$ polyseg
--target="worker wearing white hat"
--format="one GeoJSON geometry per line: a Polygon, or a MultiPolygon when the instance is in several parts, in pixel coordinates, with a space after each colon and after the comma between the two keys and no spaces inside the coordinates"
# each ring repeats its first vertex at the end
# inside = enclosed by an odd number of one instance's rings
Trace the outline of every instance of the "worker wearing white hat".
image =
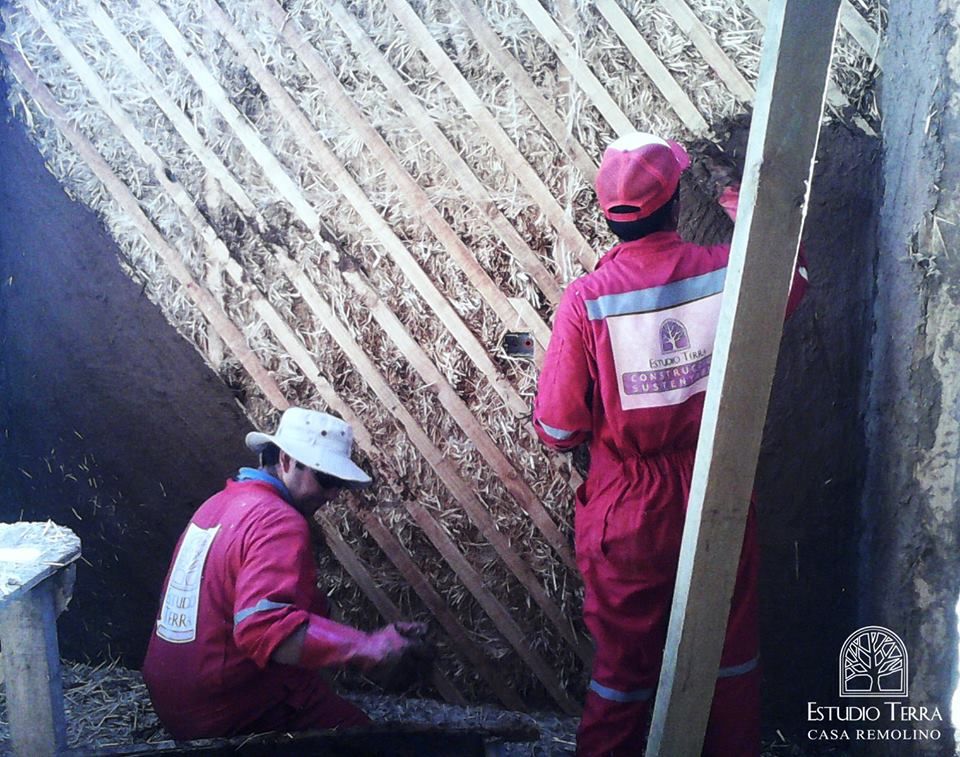
{"type": "Polygon", "coordinates": [[[317,670],[350,666],[368,672],[394,670],[430,658],[424,623],[397,622],[370,634],[329,619],[326,600],[316,589],[316,571],[307,519],[342,490],[370,486],[371,478],[351,458],[353,435],[349,425],[329,414],[292,407],[285,411],[275,434],[248,433],[246,445],[260,455],[260,468],[241,468],[236,477],[198,509],[178,543],[164,587],[162,604],[142,672],[159,718],[172,735],[178,739],[223,736],[271,730],[285,731],[362,725],[370,721],[362,711],[335,694],[317,670]]]}

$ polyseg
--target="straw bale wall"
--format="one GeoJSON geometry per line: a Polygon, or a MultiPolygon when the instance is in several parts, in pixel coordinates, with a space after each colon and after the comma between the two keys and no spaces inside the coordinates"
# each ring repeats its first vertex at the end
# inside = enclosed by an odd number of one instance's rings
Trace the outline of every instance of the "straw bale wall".
{"type": "MultiPolygon", "coordinates": [[[[750,110],[767,0],[569,0],[331,1],[171,0],[10,0],[5,7],[2,50],[14,113],[27,125],[65,190],[99,212],[123,251],[122,266],[232,390],[254,423],[269,428],[290,403],[331,410],[354,425],[362,464],[376,475],[376,486],[327,510],[317,519],[327,541],[322,581],[348,621],[369,625],[401,616],[433,619],[443,652],[433,686],[448,701],[496,700],[513,707],[540,705],[575,711],[591,651],[579,619],[580,586],[572,555],[572,491],[583,478],[568,457],[547,454],[536,441],[528,417],[549,323],[565,283],[591,267],[612,239],[598,221],[591,184],[604,144],[633,128],[708,142],[716,125],[750,110]],[[501,344],[506,331],[529,332],[536,344],[533,360],[509,355],[501,344]]],[[[865,131],[877,125],[872,86],[882,13],[875,0],[852,0],[844,3],[828,111],[865,131]]]]}

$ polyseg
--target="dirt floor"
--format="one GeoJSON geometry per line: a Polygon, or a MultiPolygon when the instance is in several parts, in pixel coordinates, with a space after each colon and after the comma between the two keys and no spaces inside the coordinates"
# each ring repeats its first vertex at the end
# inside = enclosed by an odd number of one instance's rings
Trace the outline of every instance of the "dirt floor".
{"type": "MultiPolygon", "coordinates": [[[[63,672],[69,746],[73,748],[102,748],[140,743],[160,743],[170,738],[159,723],[153,710],[139,672],[125,669],[117,665],[95,667],[74,663],[65,663],[63,672]]],[[[477,727],[493,723],[507,714],[514,718],[519,716],[495,707],[459,707],[429,700],[372,694],[345,695],[379,723],[446,725],[457,726],[476,723],[477,727]]],[[[503,744],[502,754],[508,757],[555,757],[574,754],[577,719],[549,713],[533,713],[519,717],[529,718],[539,728],[541,736],[537,742],[503,744]]],[[[803,757],[807,755],[830,755],[846,757],[846,752],[831,750],[811,751],[777,732],[763,743],[762,757],[803,757]]],[[[10,754],[4,697],[0,693],[0,754],[10,754]]]]}

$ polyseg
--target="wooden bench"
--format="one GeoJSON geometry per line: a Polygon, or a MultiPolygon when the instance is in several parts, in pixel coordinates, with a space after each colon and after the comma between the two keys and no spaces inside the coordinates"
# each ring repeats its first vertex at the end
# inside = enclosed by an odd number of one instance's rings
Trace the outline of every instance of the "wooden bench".
{"type": "Polygon", "coordinates": [[[44,757],[66,751],[66,733],[56,620],[72,595],[77,560],[80,556],[80,540],[73,532],[52,522],[42,523],[0,524],[0,639],[11,745],[17,757],[44,757]]]}

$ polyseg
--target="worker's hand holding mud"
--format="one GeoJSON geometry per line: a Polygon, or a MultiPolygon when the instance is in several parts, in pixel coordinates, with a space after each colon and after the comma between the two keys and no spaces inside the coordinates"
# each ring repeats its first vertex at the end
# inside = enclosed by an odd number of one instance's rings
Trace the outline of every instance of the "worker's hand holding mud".
{"type": "Polygon", "coordinates": [[[378,660],[367,671],[368,675],[385,690],[393,692],[401,692],[428,675],[435,655],[434,644],[428,639],[428,627],[426,623],[412,622],[396,622],[370,634],[371,651],[370,660],[378,660]]]}

